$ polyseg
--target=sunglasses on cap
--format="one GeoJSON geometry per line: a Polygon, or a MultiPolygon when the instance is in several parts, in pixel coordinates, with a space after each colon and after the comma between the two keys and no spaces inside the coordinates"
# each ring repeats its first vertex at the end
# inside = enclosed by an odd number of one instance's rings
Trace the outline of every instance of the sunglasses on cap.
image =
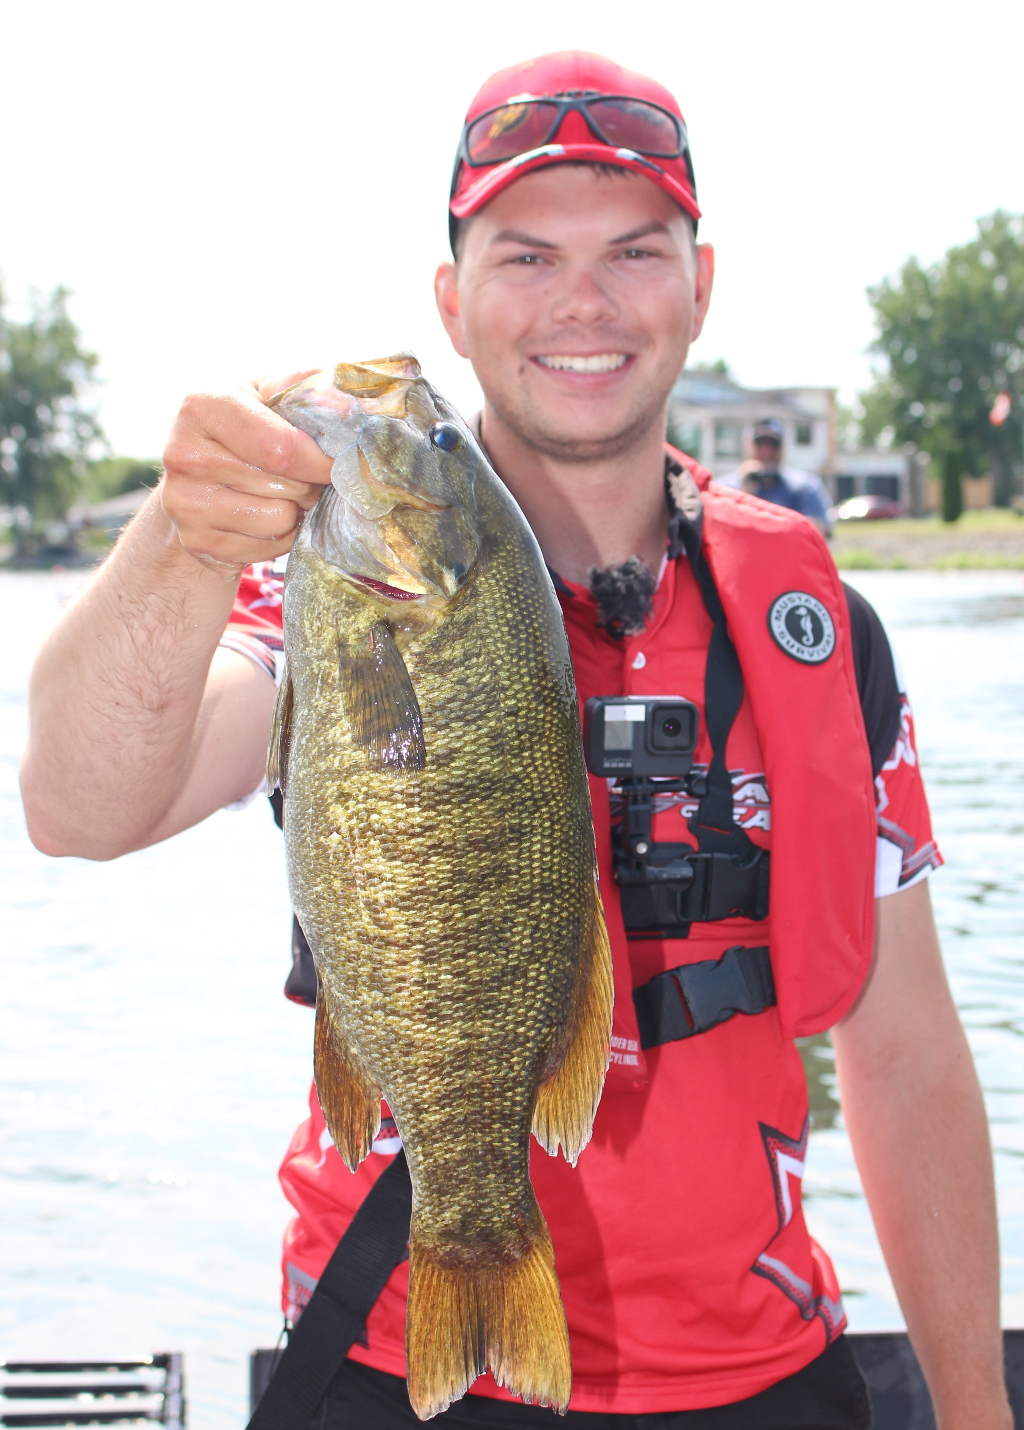
{"type": "Polygon", "coordinates": [[[471,167],[482,167],[505,162],[548,144],[557,133],[567,113],[577,111],[600,142],[614,148],[625,148],[650,158],[677,159],[684,156],[689,164],[686,129],[679,117],[651,102],[624,95],[608,95],[595,91],[511,100],[469,121],[464,128],[457,156],[471,167]]]}

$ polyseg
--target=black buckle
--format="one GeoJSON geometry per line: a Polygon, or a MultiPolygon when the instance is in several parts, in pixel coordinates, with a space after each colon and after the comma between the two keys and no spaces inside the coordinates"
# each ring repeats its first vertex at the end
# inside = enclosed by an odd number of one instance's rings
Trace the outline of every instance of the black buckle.
{"type": "Polygon", "coordinates": [[[752,858],[723,853],[698,853],[685,845],[654,845],[649,862],[643,864],[637,876],[636,863],[618,853],[616,860],[616,876],[619,887],[624,925],[629,938],[687,938],[691,924],[739,917],[762,921],[769,911],[770,851],[757,850],[752,858]]]}
{"type": "Polygon", "coordinates": [[[757,920],[767,916],[770,856],[768,851],[758,850],[751,859],[745,860],[728,853],[701,853],[691,857],[696,877],[681,899],[685,918],[692,922],[716,921],[732,917],[745,917],[757,920]]]}
{"type": "Polygon", "coordinates": [[[706,960],[675,968],[659,975],[633,991],[641,1044],[644,1049],[695,1036],[708,1031],[740,1013],[755,1015],[776,1004],[776,996],[767,945],[750,948],[734,945],[717,960],[706,960]]]}

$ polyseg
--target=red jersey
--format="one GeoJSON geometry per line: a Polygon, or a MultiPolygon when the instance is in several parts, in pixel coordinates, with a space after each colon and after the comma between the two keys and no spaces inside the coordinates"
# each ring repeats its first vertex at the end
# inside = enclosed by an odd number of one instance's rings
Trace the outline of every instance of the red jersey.
{"type": "MultiPolygon", "coordinates": [[[[739,1016],[697,1037],[647,1050],[648,1083],[640,1090],[605,1090],[591,1141],[575,1169],[532,1145],[531,1175],[554,1245],[573,1353],[572,1410],[629,1414],[675,1411],[729,1403],[752,1395],[809,1364],[846,1325],[832,1264],[806,1231],[800,1195],[809,1128],[806,1080],[797,1047],[782,1036],[775,1008],[754,1017],[739,1016]]],[[[596,623],[595,601],[582,586],[564,587],[560,593],[581,701],[593,695],[683,695],[702,713],[697,764],[711,760],[703,720],[705,663],[711,625],[687,561],[681,558],[666,563],[643,634],[617,641],[596,623]]],[[[373,1151],[354,1175],[343,1166],[324,1124],[314,1089],[308,1119],[299,1127],[281,1167],[281,1183],[296,1213],[284,1236],[285,1310],[292,1318],[302,1310],[324,1265],[373,1182],[401,1145],[387,1110],[373,1151]]],[[[914,750],[910,708],[904,703],[903,722],[892,754],[877,778],[880,849],[876,892],[885,895],[923,876],[939,863],[914,750]]],[[[758,846],[771,848],[771,794],[747,695],[727,741],[736,819],[758,846]]],[[[694,925],[687,940],[646,939],[628,944],[633,986],[681,964],[719,958],[729,946],[752,941],[748,919],[694,925]]],[[[350,1356],[383,1371],[403,1376],[408,1262],[394,1271],[350,1356]]],[[[235,648],[264,647],[280,637],[278,573],[264,566],[245,576],[227,639],[235,648]]],[[[652,832],[658,841],[685,841],[695,801],[683,795],[662,800],[652,832]]],[[[511,1399],[487,1374],[476,1382],[471,1393],[511,1399]]],[[[756,942],[768,943],[770,917],[756,931],[756,942]]]]}

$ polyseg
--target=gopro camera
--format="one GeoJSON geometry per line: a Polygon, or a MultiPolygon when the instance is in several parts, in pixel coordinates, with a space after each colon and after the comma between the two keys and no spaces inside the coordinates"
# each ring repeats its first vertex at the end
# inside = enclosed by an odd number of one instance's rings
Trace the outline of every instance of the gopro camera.
{"type": "Polygon", "coordinates": [[[677,696],[592,697],[586,701],[584,715],[584,750],[588,769],[597,776],[633,779],[657,776],[681,779],[690,772],[698,736],[698,710],[692,702],[677,696]]]}

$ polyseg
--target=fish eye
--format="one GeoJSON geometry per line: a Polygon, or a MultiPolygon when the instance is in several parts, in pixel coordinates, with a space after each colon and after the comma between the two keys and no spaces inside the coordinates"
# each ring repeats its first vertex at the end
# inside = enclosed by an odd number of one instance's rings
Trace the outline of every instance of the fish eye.
{"type": "Polygon", "coordinates": [[[445,452],[454,452],[462,443],[462,435],[459,429],[454,424],[442,421],[435,424],[428,433],[431,443],[445,452]]]}

